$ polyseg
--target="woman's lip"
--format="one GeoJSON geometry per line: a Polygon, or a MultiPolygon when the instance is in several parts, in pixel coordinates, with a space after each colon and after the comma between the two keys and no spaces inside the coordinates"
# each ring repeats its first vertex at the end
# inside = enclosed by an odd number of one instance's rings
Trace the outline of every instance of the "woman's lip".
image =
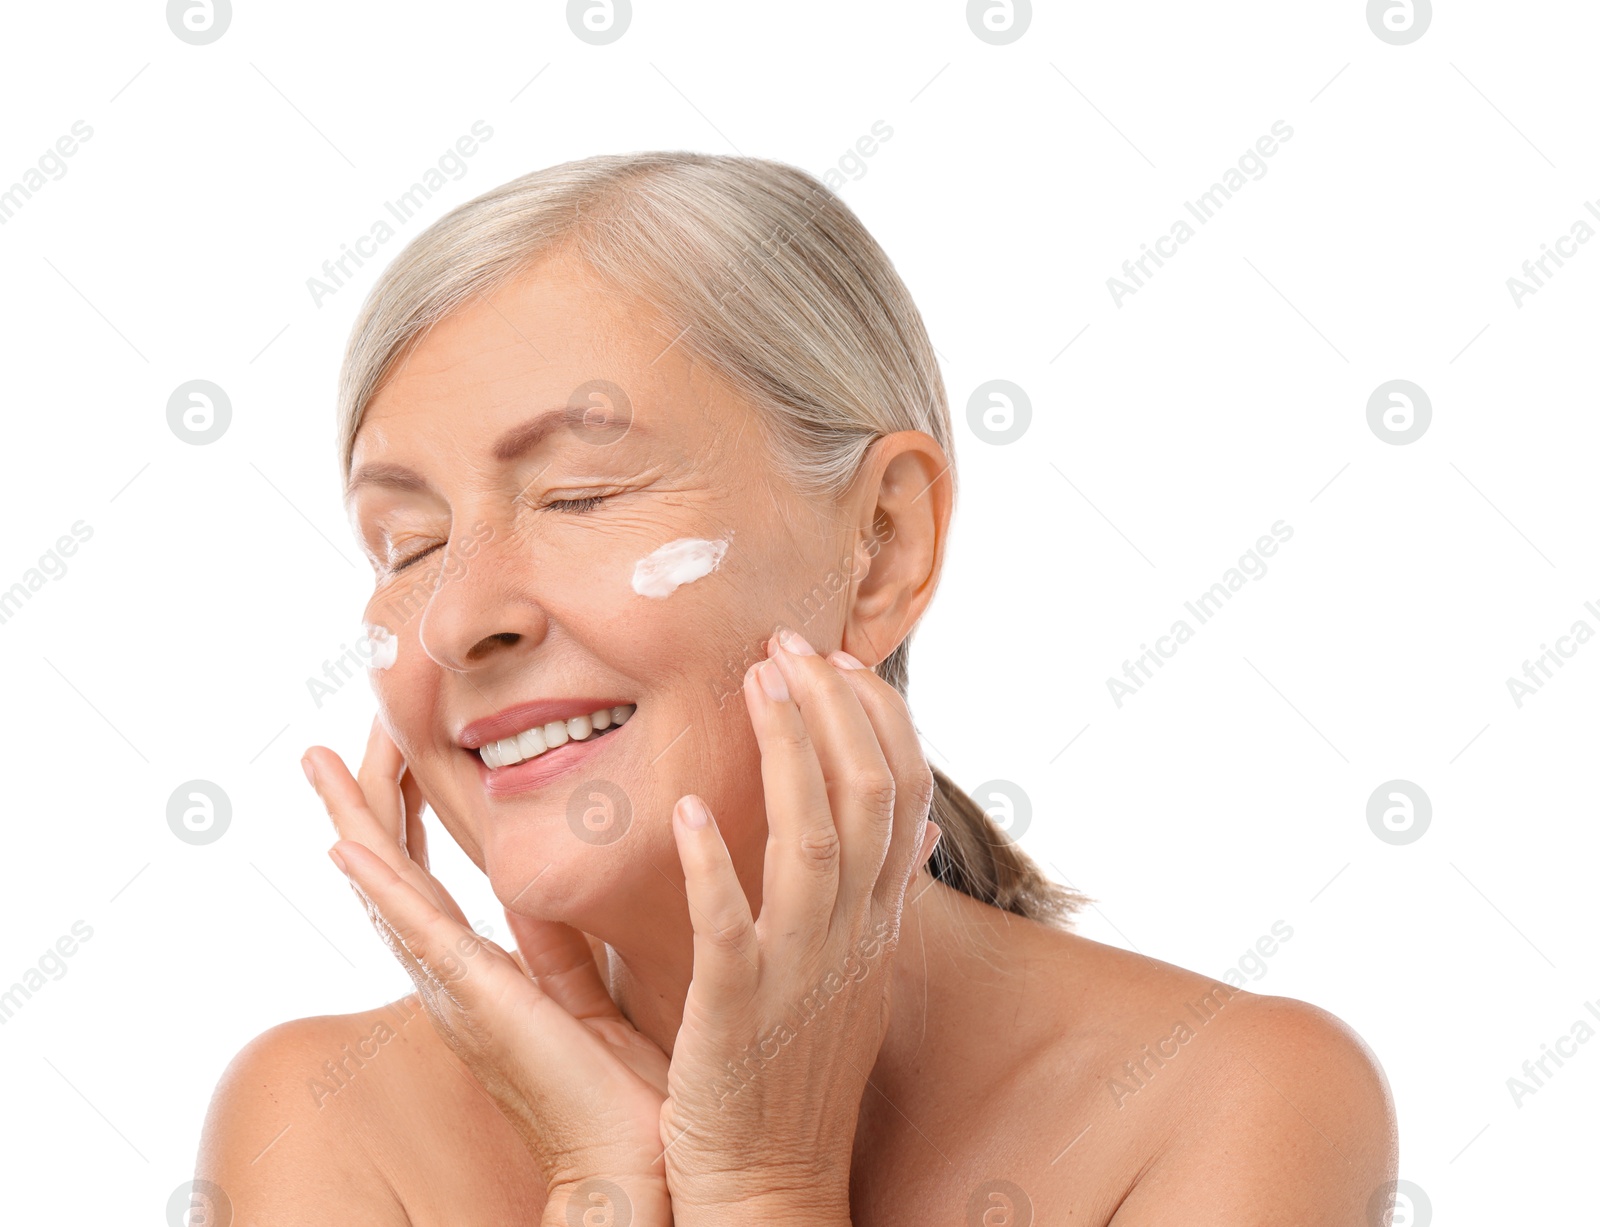
{"type": "Polygon", "coordinates": [[[603,736],[587,738],[581,741],[569,740],[561,746],[519,763],[499,768],[490,769],[475,751],[471,752],[486,790],[493,798],[527,792],[538,788],[586,763],[597,753],[600,744],[618,738],[635,720],[631,717],[624,725],[615,726],[603,736]]]}
{"type": "Polygon", "coordinates": [[[628,705],[633,701],[627,699],[578,697],[574,698],[546,699],[522,703],[466,725],[458,732],[457,741],[462,747],[474,751],[491,742],[514,736],[533,727],[592,713],[604,708],[628,705]]]}

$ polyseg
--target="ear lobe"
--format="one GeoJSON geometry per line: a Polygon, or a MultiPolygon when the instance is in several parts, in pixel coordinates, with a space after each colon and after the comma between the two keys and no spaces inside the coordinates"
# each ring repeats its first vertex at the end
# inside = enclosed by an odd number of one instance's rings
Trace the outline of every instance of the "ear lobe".
{"type": "Polygon", "coordinates": [[[864,566],[853,589],[844,628],[844,650],[865,660],[879,661],[908,636],[931,599],[941,566],[952,505],[951,465],[939,443],[922,431],[902,431],[883,437],[876,445],[863,492],[857,556],[864,566]]]}

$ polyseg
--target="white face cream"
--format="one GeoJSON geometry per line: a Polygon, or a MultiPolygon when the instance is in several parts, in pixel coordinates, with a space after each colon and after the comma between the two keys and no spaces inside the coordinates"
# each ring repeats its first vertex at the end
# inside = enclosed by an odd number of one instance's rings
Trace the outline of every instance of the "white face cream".
{"type": "Polygon", "coordinates": [[[640,595],[653,598],[665,598],[682,585],[695,581],[716,570],[730,546],[727,539],[714,541],[700,539],[684,538],[667,543],[636,563],[632,579],[633,590],[640,595]]]}
{"type": "Polygon", "coordinates": [[[398,638],[384,626],[376,624],[364,624],[364,630],[367,651],[363,654],[370,669],[386,669],[392,666],[397,659],[398,645],[398,638]]]}

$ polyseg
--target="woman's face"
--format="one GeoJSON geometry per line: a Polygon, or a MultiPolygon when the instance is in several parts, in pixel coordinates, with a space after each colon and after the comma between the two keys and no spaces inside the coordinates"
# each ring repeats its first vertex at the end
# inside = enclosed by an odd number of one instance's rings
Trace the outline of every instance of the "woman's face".
{"type": "MultiPolygon", "coordinates": [[[[742,693],[743,675],[779,622],[799,628],[822,653],[840,645],[858,535],[853,515],[799,498],[776,476],[752,407],[725,391],[673,341],[676,330],[601,283],[579,262],[555,256],[431,330],[371,401],[355,441],[349,506],[377,579],[364,621],[389,631],[394,663],[371,671],[382,718],[435,811],[513,911],[567,920],[596,933],[621,899],[630,910],[659,895],[678,868],[669,815],[679,796],[694,791],[709,803],[756,900],[765,827],[757,749],[742,693]],[[625,722],[506,767],[485,763],[481,745],[623,704],[635,709],[625,722]]],[[[540,743],[521,738],[518,755],[540,743]]]]}

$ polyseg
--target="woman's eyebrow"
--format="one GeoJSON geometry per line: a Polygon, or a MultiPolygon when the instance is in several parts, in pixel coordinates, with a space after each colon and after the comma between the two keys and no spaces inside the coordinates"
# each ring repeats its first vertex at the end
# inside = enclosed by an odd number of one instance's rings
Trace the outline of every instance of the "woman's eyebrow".
{"type": "MultiPolygon", "coordinates": [[[[518,459],[537,446],[554,431],[566,426],[577,438],[583,430],[616,432],[619,422],[602,417],[597,423],[588,423],[585,417],[599,406],[570,404],[547,410],[504,433],[493,446],[492,455],[497,461],[506,462],[518,459]]],[[[621,433],[648,433],[645,427],[630,415],[620,419],[621,433]]],[[[596,438],[587,442],[616,442],[615,438],[606,439],[596,438]]]]}
{"type": "Polygon", "coordinates": [[[390,463],[374,463],[364,465],[353,472],[346,485],[345,498],[347,502],[360,487],[372,485],[403,491],[422,491],[430,488],[425,479],[411,470],[399,465],[390,463]]]}
{"type": "Polygon", "coordinates": [[[565,406],[545,411],[502,434],[492,447],[491,453],[496,460],[504,462],[517,459],[536,446],[553,431],[567,423],[571,417],[571,411],[565,406]]]}

